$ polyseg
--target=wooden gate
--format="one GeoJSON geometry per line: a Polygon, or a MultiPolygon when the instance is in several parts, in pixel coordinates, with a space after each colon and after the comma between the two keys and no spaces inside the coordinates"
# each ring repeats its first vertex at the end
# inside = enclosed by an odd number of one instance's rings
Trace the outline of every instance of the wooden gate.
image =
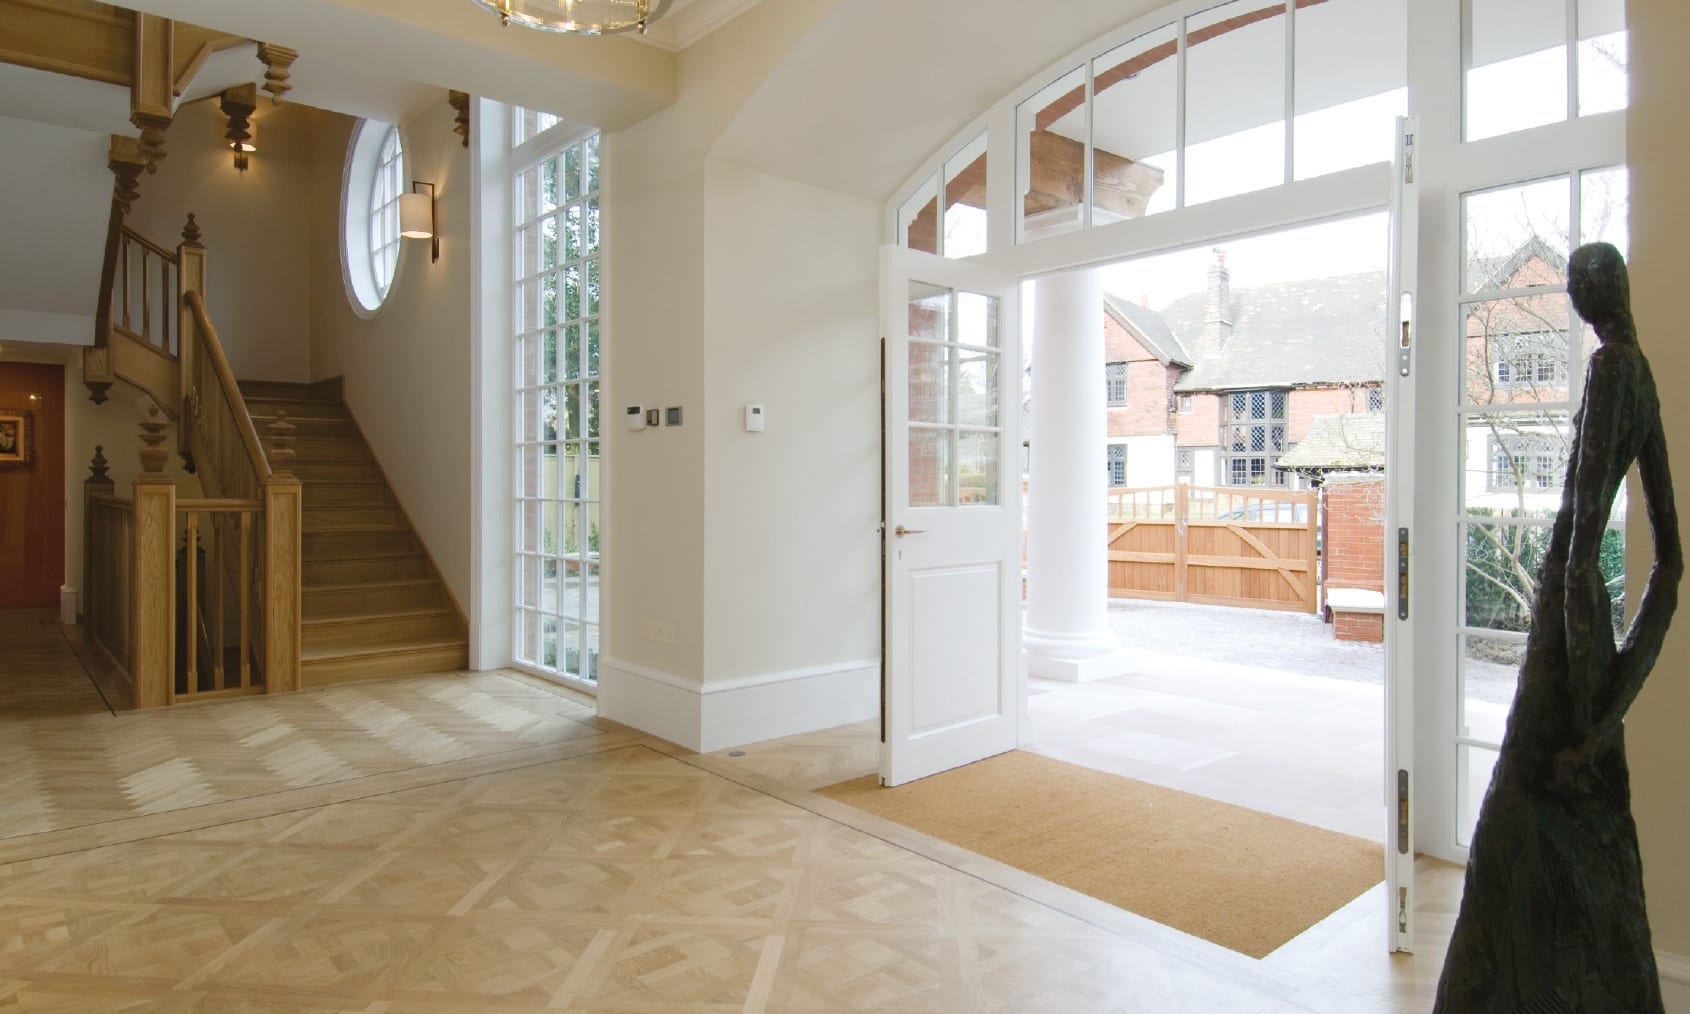
{"type": "Polygon", "coordinates": [[[1109,588],[1110,596],[1309,612],[1317,611],[1317,493],[1310,491],[1280,491],[1238,487],[1215,488],[1178,484],[1164,487],[1110,489],[1108,530],[1109,588]]]}

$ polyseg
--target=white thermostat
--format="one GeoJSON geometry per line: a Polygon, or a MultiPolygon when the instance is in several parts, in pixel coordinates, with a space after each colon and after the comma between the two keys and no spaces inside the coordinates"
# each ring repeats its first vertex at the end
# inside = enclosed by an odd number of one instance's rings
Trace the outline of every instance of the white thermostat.
{"type": "Polygon", "coordinates": [[[625,427],[631,431],[638,431],[646,428],[645,413],[642,406],[635,405],[625,408],[625,427]]]}
{"type": "Polygon", "coordinates": [[[745,408],[745,428],[747,432],[765,432],[765,419],[764,406],[757,404],[747,404],[745,408]]]}

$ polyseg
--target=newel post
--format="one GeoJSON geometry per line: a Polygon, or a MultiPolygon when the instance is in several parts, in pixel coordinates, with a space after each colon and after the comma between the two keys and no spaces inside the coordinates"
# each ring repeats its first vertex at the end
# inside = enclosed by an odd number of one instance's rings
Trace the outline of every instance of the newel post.
{"type": "Polygon", "coordinates": [[[176,490],[173,480],[163,472],[170,453],[164,446],[166,423],[155,406],[148,406],[148,418],[141,423],[143,446],[139,454],[142,472],[133,482],[133,532],[130,601],[130,660],[135,689],[135,708],[162,707],[171,703],[175,661],[176,564],[175,541],[176,490]]]}
{"type": "Polygon", "coordinates": [[[271,476],[262,483],[264,506],[264,562],[265,592],[264,615],[265,687],[267,694],[300,690],[302,598],[302,483],[292,472],[296,454],[292,434],[296,427],[287,421],[286,413],[282,411],[268,429],[271,476]]]}
{"type": "Polygon", "coordinates": [[[196,421],[194,409],[198,393],[195,382],[197,366],[196,360],[198,340],[194,338],[196,325],[185,296],[194,291],[204,298],[206,291],[206,252],[194,214],[190,212],[182,231],[182,241],[176,248],[179,263],[177,277],[177,352],[179,367],[179,391],[183,402],[178,431],[178,450],[185,462],[191,460],[191,430],[196,421]]]}
{"type": "Polygon", "coordinates": [[[109,463],[103,454],[103,446],[97,445],[89,466],[91,475],[84,481],[83,542],[83,570],[80,603],[83,623],[91,627],[97,606],[108,593],[104,586],[96,591],[95,580],[95,564],[93,548],[96,544],[94,500],[98,497],[115,495],[115,484],[108,475],[109,463]]]}

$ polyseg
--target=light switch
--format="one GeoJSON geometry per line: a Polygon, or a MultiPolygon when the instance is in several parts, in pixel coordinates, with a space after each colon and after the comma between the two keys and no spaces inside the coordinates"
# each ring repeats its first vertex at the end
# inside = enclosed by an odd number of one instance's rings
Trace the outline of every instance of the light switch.
{"type": "Polygon", "coordinates": [[[747,404],[745,408],[745,431],[750,432],[765,432],[765,417],[764,406],[759,404],[747,404]]]}

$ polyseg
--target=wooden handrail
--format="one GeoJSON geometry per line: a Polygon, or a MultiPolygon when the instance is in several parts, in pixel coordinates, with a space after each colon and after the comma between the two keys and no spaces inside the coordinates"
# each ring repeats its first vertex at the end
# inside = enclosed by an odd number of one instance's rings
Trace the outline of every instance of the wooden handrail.
{"type": "Polygon", "coordinates": [[[257,479],[260,483],[272,477],[272,470],[249,413],[245,411],[244,400],[215,329],[210,320],[200,292],[190,290],[185,295],[185,301],[194,318],[196,332],[201,338],[199,343],[207,353],[225,398],[230,406],[239,409],[234,413],[238,430],[257,479]]]}
{"type": "Polygon", "coordinates": [[[89,498],[91,503],[117,507],[128,509],[133,509],[133,503],[130,498],[113,495],[100,495],[89,498]]]}
{"type": "Polygon", "coordinates": [[[175,252],[163,247],[126,225],[121,227],[121,234],[173,265],[180,266],[180,260],[175,252]]]}

